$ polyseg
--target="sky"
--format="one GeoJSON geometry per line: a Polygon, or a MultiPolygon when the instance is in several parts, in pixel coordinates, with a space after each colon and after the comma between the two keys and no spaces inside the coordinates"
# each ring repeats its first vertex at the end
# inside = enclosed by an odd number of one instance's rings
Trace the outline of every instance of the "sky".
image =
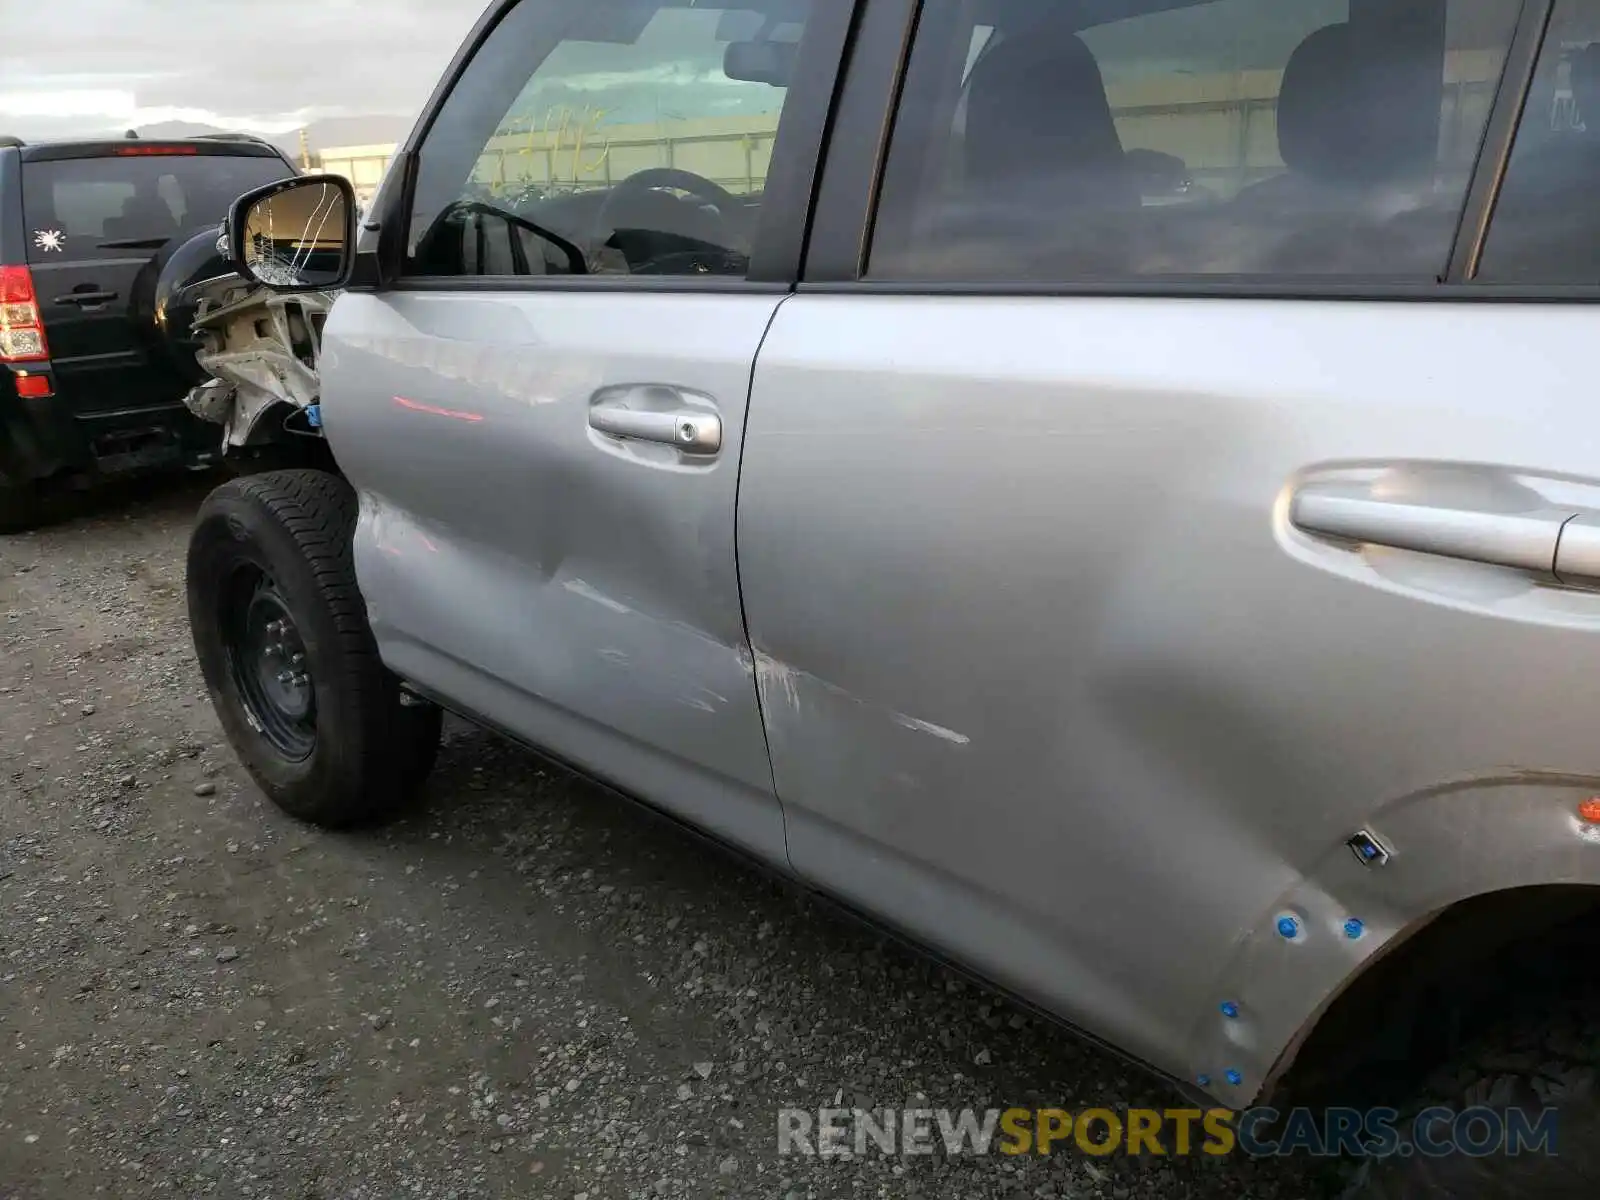
{"type": "Polygon", "coordinates": [[[175,121],[281,136],[324,118],[379,114],[410,117],[417,112],[488,0],[0,0],[0,132],[30,140],[110,132],[175,121]]]}

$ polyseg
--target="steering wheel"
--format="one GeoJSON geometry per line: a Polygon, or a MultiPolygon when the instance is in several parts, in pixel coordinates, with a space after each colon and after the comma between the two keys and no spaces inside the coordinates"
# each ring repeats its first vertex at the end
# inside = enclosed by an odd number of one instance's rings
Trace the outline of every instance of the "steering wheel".
{"type": "Polygon", "coordinates": [[[672,189],[689,193],[715,208],[725,221],[728,214],[739,207],[740,201],[731,193],[711,180],[686,170],[670,167],[643,169],[623,179],[613,186],[596,212],[594,220],[594,236],[597,240],[609,236],[612,231],[610,217],[614,207],[621,199],[657,189],[672,189]]]}

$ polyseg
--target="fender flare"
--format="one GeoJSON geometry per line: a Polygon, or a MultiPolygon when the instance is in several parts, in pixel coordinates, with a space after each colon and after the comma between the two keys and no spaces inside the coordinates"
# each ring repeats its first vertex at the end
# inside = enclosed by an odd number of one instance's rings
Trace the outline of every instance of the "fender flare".
{"type": "Polygon", "coordinates": [[[1331,1003],[1365,970],[1456,903],[1496,892],[1546,884],[1600,885],[1600,827],[1579,819],[1577,806],[1600,790],[1600,780],[1576,776],[1523,773],[1447,784],[1408,795],[1374,810],[1364,828],[1389,854],[1382,864],[1364,864],[1348,844],[1334,846],[1239,937],[1214,985],[1213,1002],[1190,1030],[1187,1055],[1197,1086],[1238,1110],[1268,1093],[1331,1003]]]}

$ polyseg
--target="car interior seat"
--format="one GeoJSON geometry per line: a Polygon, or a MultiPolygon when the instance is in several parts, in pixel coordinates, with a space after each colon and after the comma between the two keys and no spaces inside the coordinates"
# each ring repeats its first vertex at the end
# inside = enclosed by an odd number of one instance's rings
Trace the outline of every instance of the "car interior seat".
{"type": "Polygon", "coordinates": [[[943,160],[945,183],[932,203],[921,203],[911,216],[914,229],[892,230],[880,249],[901,271],[915,275],[982,268],[1022,277],[1066,259],[1080,264],[1085,253],[1104,257],[1107,244],[1092,231],[1096,216],[1137,210],[1142,205],[1136,176],[1126,160],[1096,59],[1068,22],[1049,18],[1039,24],[1002,31],[977,60],[966,83],[964,129],[951,143],[955,161],[943,160]]]}
{"type": "Polygon", "coordinates": [[[1279,153],[1291,175],[1327,186],[1362,186],[1394,179],[1416,166],[1404,128],[1392,118],[1392,91],[1384,86],[1395,64],[1362,52],[1351,25],[1338,23],[1315,31],[1298,46],[1284,70],[1277,111],[1279,153]]]}
{"type": "Polygon", "coordinates": [[[1424,152],[1414,130],[1395,117],[1396,104],[1415,96],[1420,72],[1438,72],[1438,65],[1412,55],[1390,55],[1360,42],[1352,25],[1336,23],[1313,32],[1293,52],[1283,74],[1277,108],[1277,136],[1284,172],[1244,188],[1231,204],[1254,234],[1255,269],[1342,273],[1361,269],[1369,259],[1387,272],[1409,273],[1425,261],[1430,272],[1442,269],[1435,227],[1442,221],[1453,225],[1454,213],[1432,205],[1437,154],[1424,152]]]}
{"type": "Polygon", "coordinates": [[[1065,23],[1050,21],[1008,34],[978,60],[968,81],[962,170],[967,191],[1053,207],[1137,207],[1140,199],[1114,122],[1099,65],[1088,47],[1065,23]]]}

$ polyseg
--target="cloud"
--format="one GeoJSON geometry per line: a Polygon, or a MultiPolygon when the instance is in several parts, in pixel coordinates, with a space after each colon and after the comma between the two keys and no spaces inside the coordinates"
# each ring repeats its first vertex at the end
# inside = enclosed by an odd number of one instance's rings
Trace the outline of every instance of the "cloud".
{"type": "Polygon", "coordinates": [[[57,0],[50,4],[3,0],[5,36],[0,45],[0,132],[33,138],[109,132],[171,120],[277,134],[325,117],[378,114],[411,117],[420,107],[488,0],[149,0],[57,0]]]}

